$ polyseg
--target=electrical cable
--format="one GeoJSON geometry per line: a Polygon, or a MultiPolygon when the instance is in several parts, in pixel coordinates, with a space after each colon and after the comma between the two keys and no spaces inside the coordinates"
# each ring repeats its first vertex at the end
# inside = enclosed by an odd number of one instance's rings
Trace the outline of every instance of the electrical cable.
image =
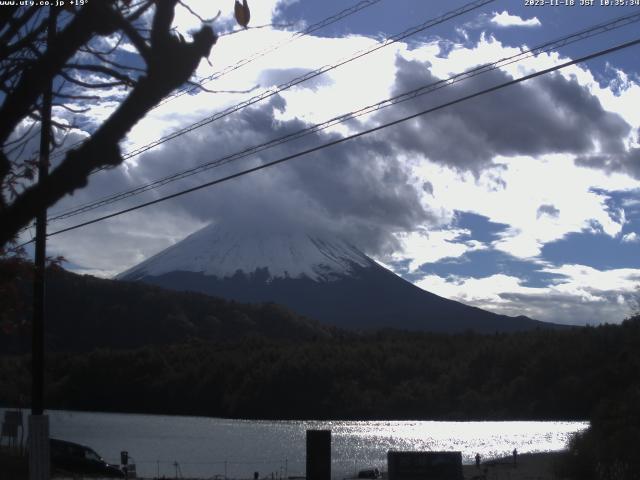
{"type": "MultiPolygon", "coordinates": [[[[383,0],[362,0],[358,4],[354,5],[311,25],[305,29],[294,33],[289,39],[266,48],[253,54],[206,77],[199,79],[196,83],[199,85],[184,87],[169,95],[151,109],[152,110],[174,99],[191,92],[203,85],[209,82],[222,77],[227,74],[237,70],[250,63],[269,54],[302,37],[310,34],[382,1],[383,0]]],[[[87,140],[81,140],[68,147],[53,154],[52,157],[58,157],[75,148],[83,144],[87,140]]]]}
{"type": "MultiPolygon", "coordinates": [[[[304,150],[258,166],[248,169],[169,195],[106,215],[53,232],[47,234],[47,238],[74,230],[159,203],[174,198],[221,183],[295,159],[323,149],[343,143],[425,115],[522,82],[583,62],[627,48],[640,44],[640,38],[593,53],[525,76],[502,83],[436,106],[354,134],[334,140],[312,148],[304,150]]],[[[32,242],[28,241],[18,246],[18,249],[32,242]]]]}
{"type": "MultiPolygon", "coordinates": [[[[358,51],[353,55],[333,64],[321,67],[261,93],[235,105],[223,110],[181,129],[175,131],[156,140],[141,146],[122,155],[124,161],[139,155],[166,142],[221,119],[236,112],[298,85],[386,47],[415,34],[481,7],[497,0],[475,0],[449,12],[392,36],[371,48],[358,51]]],[[[113,167],[102,167],[93,171],[90,175],[108,169],[113,167]]]]}
{"type": "Polygon", "coordinates": [[[618,18],[542,44],[524,51],[452,76],[446,79],[437,81],[348,113],[338,116],[326,121],[269,141],[249,147],[243,150],[180,172],[176,173],[119,193],[110,195],[102,198],[51,216],[48,221],[53,221],[65,219],[163,186],[167,184],[226,164],[232,161],[239,160],[271,148],[329,128],[333,126],[415,98],[468,79],[549,51],[554,50],[579,41],[640,21],[640,12],[618,18]]]}
{"type": "Polygon", "coordinates": [[[194,91],[200,86],[217,79],[250,63],[302,37],[312,33],[336,22],[361,10],[380,2],[382,0],[363,0],[357,4],[341,11],[314,24],[301,31],[297,32],[288,39],[263,50],[255,53],[251,56],[199,80],[197,86],[189,86],[179,90],[166,98],[155,107],[155,108],[183,95],[194,91]]]}

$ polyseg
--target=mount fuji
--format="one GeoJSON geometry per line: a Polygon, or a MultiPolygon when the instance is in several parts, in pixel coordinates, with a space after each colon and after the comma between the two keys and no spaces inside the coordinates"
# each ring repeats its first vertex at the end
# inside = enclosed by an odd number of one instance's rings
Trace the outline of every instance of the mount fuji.
{"type": "Polygon", "coordinates": [[[417,287],[383,267],[350,243],[323,232],[305,231],[236,230],[225,229],[223,225],[209,225],[152,257],[118,275],[117,280],[140,281],[176,290],[194,291],[241,302],[272,302],[281,304],[300,314],[341,328],[363,330],[386,328],[441,332],[459,332],[469,330],[479,332],[514,331],[555,326],[522,316],[510,317],[493,313],[440,297],[417,287]]]}

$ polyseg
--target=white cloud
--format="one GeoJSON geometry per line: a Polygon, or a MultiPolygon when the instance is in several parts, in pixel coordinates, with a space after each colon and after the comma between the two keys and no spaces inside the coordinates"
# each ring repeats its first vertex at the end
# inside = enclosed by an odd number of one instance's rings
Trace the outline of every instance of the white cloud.
{"type": "Polygon", "coordinates": [[[487,247],[480,242],[473,240],[464,241],[459,238],[470,233],[468,230],[461,229],[435,230],[429,231],[421,228],[419,231],[400,233],[396,235],[400,242],[400,250],[393,255],[393,260],[397,261],[410,260],[409,267],[410,271],[416,271],[423,264],[437,262],[445,258],[457,258],[471,251],[484,249],[487,247]]]}
{"type": "Polygon", "coordinates": [[[631,232],[622,236],[622,242],[629,243],[635,243],[640,242],[640,236],[635,232],[631,232]]]}
{"type": "Polygon", "coordinates": [[[415,283],[419,287],[442,296],[495,312],[510,315],[526,315],[539,320],[577,325],[607,323],[619,323],[630,314],[632,300],[640,279],[640,269],[617,269],[602,271],[581,265],[565,265],[558,267],[543,267],[540,271],[561,276],[547,287],[531,287],[523,285],[523,279],[503,274],[497,274],[480,278],[441,277],[437,275],[429,275],[415,283]]]}
{"type": "Polygon", "coordinates": [[[507,12],[508,11],[504,11],[500,13],[495,12],[493,16],[490,20],[490,22],[500,27],[537,27],[541,26],[541,23],[537,17],[534,17],[526,20],[516,15],[512,15],[507,12]]]}
{"type": "Polygon", "coordinates": [[[414,284],[424,289],[448,298],[453,298],[468,303],[483,302],[487,302],[499,304],[508,303],[499,295],[506,293],[542,294],[541,289],[526,287],[521,285],[521,280],[515,277],[502,274],[495,274],[490,276],[481,278],[463,277],[452,276],[446,279],[436,275],[429,275],[414,284]]]}
{"type": "Polygon", "coordinates": [[[603,175],[599,171],[575,166],[570,155],[549,155],[536,158],[528,157],[497,158],[495,168],[486,169],[476,178],[470,173],[459,173],[448,167],[439,166],[427,161],[420,162],[413,172],[424,181],[429,180],[433,186],[433,196],[425,196],[425,200],[434,211],[438,208],[476,213],[488,217],[490,221],[509,226],[491,246],[522,259],[536,258],[545,244],[564,238],[568,233],[586,231],[595,223],[610,237],[618,236],[624,224],[624,217],[616,211],[610,211],[607,205],[608,196],[597,189],[610,191],[631,190],[636,187],[636,181],[622,174],[603,175]],[[539,205],[553,205],[558,215],[538,215],[539,205]]]}
{"type": "Polygon", "coordinates": [[[640,270],[636,269],[624,269],[598,270],[589,266],[570,264],[557,267],[546,267],[541,269],[541,271],[562,276],[567,280],[558,280],[553,284],[552,288],[560,292],[576,295],[588,294],[585,292],[609,291],[613,290],[620,291],[633,291],[640,280],[640,270]]]}

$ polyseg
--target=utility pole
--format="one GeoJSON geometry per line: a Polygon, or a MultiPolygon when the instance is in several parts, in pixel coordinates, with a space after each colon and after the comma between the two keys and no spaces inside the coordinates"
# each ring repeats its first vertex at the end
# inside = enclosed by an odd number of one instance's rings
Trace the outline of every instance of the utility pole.
{"type": "MultiPolygon", "coordinates": [[[[46,235],[47,212],[45,207],[36,217],[35,267],[33,299],[32,342],[32,406],[29,421],[29,480],[50,480],[49,425],[48,416],[44,415],[44,323],[45,289],[46,235]]],[[[51,139],[51,118],[53,79],[53,74],[42,95],[40,147],[38,169],[38,182],[42,182],[48,176],[51,139]]],[[[51,46],[56,28],[56,14],[54,6],[49,6],[47,41],[47,48],[51,46]]]]}

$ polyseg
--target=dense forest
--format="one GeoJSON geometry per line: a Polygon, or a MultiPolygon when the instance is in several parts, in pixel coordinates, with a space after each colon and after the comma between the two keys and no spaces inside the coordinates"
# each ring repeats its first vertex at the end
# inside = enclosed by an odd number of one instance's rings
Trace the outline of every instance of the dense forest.
{"type": "MultiPolygon", "coordinates": [[[[54,408],[202,415],[244,418],[325,418],[522,419],[587,419],[605,399],[622,397],[640,385],[640,320],[634,319],[617,326],[491,335],[465,334],[457,335],[408,333],[387,331],[362,336],[321,338],[304,341],[278,340],[256,337],[234,342],[207,342],[199,340],[174,345],[150,346],[132,350],[99,349],[88,353],[50,353],[47,363],[47,404],[54,408]]],[[[14,404],[29,391],[29,359],[24,356],[0,356],[0,403],[14,404]]]]}

